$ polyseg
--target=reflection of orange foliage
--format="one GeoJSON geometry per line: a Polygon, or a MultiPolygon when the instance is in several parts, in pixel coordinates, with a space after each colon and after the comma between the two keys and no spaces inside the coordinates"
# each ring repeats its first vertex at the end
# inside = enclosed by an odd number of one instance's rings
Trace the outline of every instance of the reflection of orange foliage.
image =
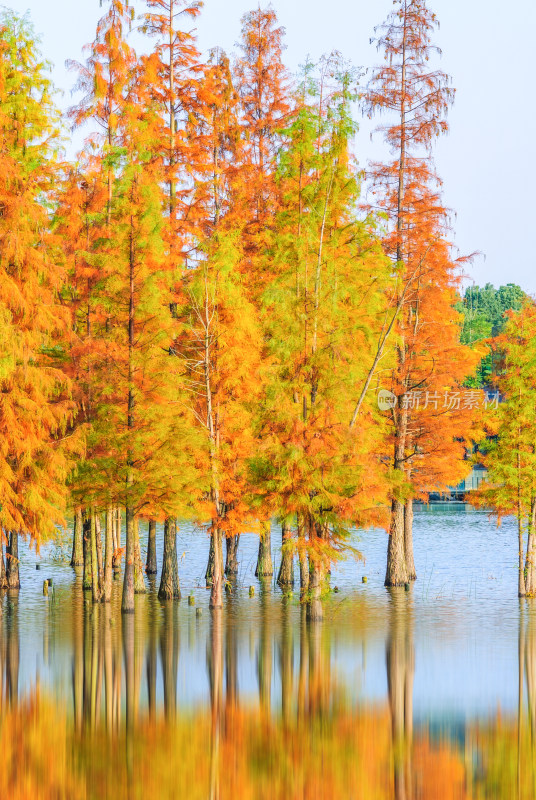
{"type": "MultiPolygon", "coordinates": [[[[352,797],[361,800],[388,800],[394,797],[390,715],[386,709],[360,709],[354,712],[330,710],[288,723],[253,708],[227,708],[216,747],[212,743],[213,719],[208,709],[183,715],[173,723],[143,721],[127,742],[124,732],[110,739],[102,726],[79,737],[55,705],[42,701],[38,695],[2,716],[0,739],[5,767],[0,772],[0,797],[15,800],[55,800],[62,797],[83,800],[136,797],[181,798],[204,800],[210,796],[211,774],[215,776],[219,800],[315,800],[352,797]]],[[[463,757],[446,743],[432,747],[427,738],[416,741],[412,752],[413,798],[432,800],[465,800],[463,757]]]]}
{"type": "Polygon", "coordinates": [[[71,752],[68,748],[68,736],[65,716],[58,712],[57,705],[41,701],[38,694],[18,708],[11,709],[0,715],[0,751],[2,755],[2,767],[0,771],[0,797],[12,800],[54,800],[62,798],[72,798],[83,800],[87,797],[84,782],[76,778],[71,765],[71,752]]]}
{"type": "Polygon", "coordinates": [[[424,798],[428,800],[464,800],[467,796],[465,789],[465,766],[460,754],[445,742],[432,746],[426,737],[416,743],[413,752],[413,763],[414,791],[415,797],[424,798]]]}
{"type": "Polygon", "coordinates": [[[233,720],[226,726],[230,734],[221,742],[220,763],[220,798],[239,798],[243,800],[271,800],[277,798],[288,800],[316,800],[320,798],[347,798],[351,786],[354,798],[389,798],[390,775],[389,740],[389,714],[365,711],[352,718],[346,714],[334,719],[328,714],[282,727],[278,721],[266,716],[261,716],[254,710],[232,710],[233,720]]]}

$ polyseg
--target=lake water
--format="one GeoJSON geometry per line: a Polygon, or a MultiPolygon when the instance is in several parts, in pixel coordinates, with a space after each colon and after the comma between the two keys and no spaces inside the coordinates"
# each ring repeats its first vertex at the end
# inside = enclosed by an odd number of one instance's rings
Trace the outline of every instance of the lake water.
{"type": "MultiPolygon", "coordinates": [[[[156,596],[158,582],[149,584],[147,594],[136,598],[136,617],[121,618],[121,581],[115,581],[112,607],[93,607],[89,594],[82,591],[81,574],[68,566],[69,546],[49,545],[38,556],[21,544],[21,591],[4,599],[0,651],[2,687],[0,797],[21,798],[308,798],[534,798],[536,794],[536,616],[531,602],[517,600],[517,529],[512,519],[498,527],[484,512],[453,504],[416,510],[414,539],[418,580],[409,592],[383,588],[387,540],[384,531],[361,532],[353,541],[365,560],[347,560],[333,567],[331,585],[338,588],[325,603],[325,623],[307,627],[297,593],[285,598],[272,581],[261,583],[254,578],[258,538],[245,534],[240,541],[238,581],[221,612],[210,613],[204,580],[208,543],[206,532],[182,525],[178,538],[182,602],[160,603],[156,596]],[[55,594],[43,597],[43,579],[53,578],[55,594]]],[[[280,532],[273,526],[272,541],[277,570],[280,532]]],[[[158,528],[158,557],[161,564],[162,530],[158,528]]]]}

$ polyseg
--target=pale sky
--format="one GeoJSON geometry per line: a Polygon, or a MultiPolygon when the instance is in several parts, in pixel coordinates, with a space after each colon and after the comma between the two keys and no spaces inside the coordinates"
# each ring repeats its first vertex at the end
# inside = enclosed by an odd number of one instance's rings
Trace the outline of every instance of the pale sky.
{"type": "MultiPolygon", "coordinates": [[[[443,52],[441,67],[451,75],[458,94],[450,117],[451,133],[438,142],[435,155],[438,171],[444,182],[445,203],[457,214],[454,223],[457,245],[461,253],[482,252],[466,271],[477,284],[516,282],[530,294],[536,294],[536,259],[532,242],[535,210],[536,160],[533,156],[536,116],[533,85],[533,42],[536,25],[536,4],[530,0],[514,0],[506,4],[497,0],[428,0],[442,24],[436,39],[443,52]]],[[[314,59],[335,49],[358,66],[370,67],[379,61],[377,52],[369,42],[374,26],[382,22],[392,7],[392,0],[273,0],[272,4],[287,32],[286,64],[294,72],[308,53],[314,59]]],[[[102,13],[98,0],[12,0],[3,4],[20,13],[28,11],[41,38],[44,55],[55,64],[53,76],[57,86],[64,91],[63,106],[69,105],[73,77],[64,67],[65,59],[82,59],[81,47],[93,39],[96,21],[102,13]]],[[[241,15],[256,5],[255,0],[207,0],[198,25],[200,49],[207,50],[217,44],[230,52],[239,36],[241,15]]],[[[363,123],[355,148],[362,166],[375,153],[369,137],[370,125],[363,123]]],[[[136,9],[142,10],[143,0],[135,1],[136,9]]]]}

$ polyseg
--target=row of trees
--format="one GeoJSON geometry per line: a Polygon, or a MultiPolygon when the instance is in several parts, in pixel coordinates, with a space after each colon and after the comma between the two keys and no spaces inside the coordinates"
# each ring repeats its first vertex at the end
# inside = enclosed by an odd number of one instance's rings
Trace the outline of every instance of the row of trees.
{"type": "MultiPolygon", "coordinates": [[[[73,127],[90,126],[85,146],[74,164],[62,159],[53,93],[28,23],[6,11],[0,31],[0,268],[1,360],[1,526],[15,541],[19,531],[39,540],[60,520],[66,504],[74,509],[80,546],[94,601],[110,600],[113,561],[120,545],[118,508],[126,512],[126,545],[122,611],[133,612],[135,592],[145,591],[138,532],[139,520],[148,520],[151,564],[156,520],[166,521],[161,597],[179,596],[174,521],[192,516],[209,526],[210,552],[207,572],[213,608],[221,606],[224,571],[235,572],[240,532],[257,524],[260,536],[258,574],[271,574],[270,519],[277,517],[282,527],[281,586],[293,585],[293,554],[299,553],[301,586],[311,620],[319,618],[330,563],[346,550],[351,526],[383,525],[390,531],[385,585],[403,585],[416,577],[412,541],[412,499],[456,482],[467,469],[466,447],[475,423],[470,409],[442,402],[475,368],[480,355],[460,342],[461,318],[455,307],[462,260],[452,258],[449,221],[432,161],[432,142],[448,129],[445,116],[454,96],[447,75],[431,67],[436,19],[424,0],[399,0],[376,39],[384,64],[374,69],[367,89],[358,88],[353,69],[336,53],[306,66],[294,81],[283,64],[284,35],[271,8],[244,15],[239,49],[232,57],[217,48],[203,61],[191,29],[201,7],[181,0],[108,0],[84,63],[71,63],[82,98],[69,114],[73,127]],[[371,115],[379,113],[390,156],[360,172],[352,151],[356,102],[371,115]],[[387,415],[378,409],[377,389],[389,388],[394,404],[387,415]],[[136,54],[130,35],[134,29],[146,44],[136,54]],[[368,205],[359,198],[363,176],[371,193],[368,205]],[[416,394],[442,399],[418,405],[416,394]]],[[[7,565],[17,558],[10,544],[7,565]]]]}

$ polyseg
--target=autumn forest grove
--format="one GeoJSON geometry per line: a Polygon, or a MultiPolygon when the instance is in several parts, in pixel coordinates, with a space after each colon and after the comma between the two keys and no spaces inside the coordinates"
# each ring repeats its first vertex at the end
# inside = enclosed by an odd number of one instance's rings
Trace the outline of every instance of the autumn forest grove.
{"type": "Polygon", "coordinates": [[[272,7],[259,7],[242,17],[240,39],[234,51],[199,52],[194,29],[202,3],[179,0],[105,0],[96,30],[87,32],[88,46],[71,61],[72,107],[63,116],[30,19],[4,9],[0,24],[0,524],[3,533],[0,583],[5,588],[19,588],[19,560],[27,547],[38,549],[61,534],[69,537],[71,565],[83,567],[84,588],[96,604],[110,602],[114,580],[122,580],[122,612],[134,613],[135,595],[146,592],[147,577],[161,570],[157,597],[167,601],[182,596],[176,534],[186,519],[206,542],[206,582],[213,610],[234,590],[244,532],[258,535],[257,577],[272,576],[284,593],[296,592],[310,622],[321,621],[334,563],[360,558],[359,548],[371,529],[385,530],[385,586],[409,589],[418,576],[413,551],[414,505],[451,492],[480,464],[487,476],[470,499],[475,507],[518,519],[519,596],[535,594],[536,465],[535,412],[536,305],[517,285],[465,287],[472,254],[459,254],[453,245],[453,210],[445,207],[432,153],[438,138],[448,134],[447,115],[456,95],[434,43],[438,22],[427,0],[395,0],[389,17],[374,30],[377,60],[365,74],[335,51],[291,74],[285,65],[285,34],[272,7]],[[373,119],[384,158],[376,162],[355,148],[355,132],[363,116],[373,119]],[[156,525],[164,525],[163,563],[156,566],[156,525]],[[67,155],[73,130],[84,144],[76,155],[67,155]],[[274,519],[282,539],[271,542],[274,519]],[[142,530],[148,530],[146,549],[139,545],[142,530]]]}

